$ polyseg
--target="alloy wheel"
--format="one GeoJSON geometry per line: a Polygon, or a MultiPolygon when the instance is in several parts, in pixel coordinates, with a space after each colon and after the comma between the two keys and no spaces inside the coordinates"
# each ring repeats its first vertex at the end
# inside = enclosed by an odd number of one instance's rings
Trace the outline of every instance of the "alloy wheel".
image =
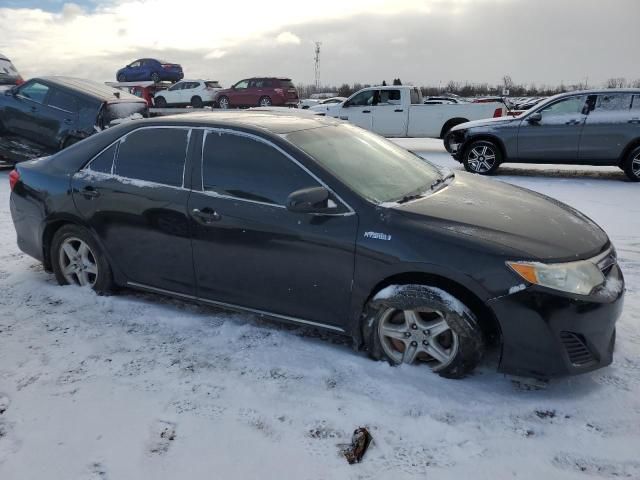
{"type": "Polygon", "coordinates": [[[228,109],[229,107],[229,101],[225,96],[218,100],[219,108],[224,109],[228,109]]]}
{"type": "Polygon", "coordinates": [[[272,104],[271,100],[267,97],[263,97],[260,101],[260,106],[265,107],[271,106],[272,104]]]}
{"type": "Polygon", "coordinates": [[[478,173],[485,173],[491,170],[495,164],[496,160],[496,154],[493,148],[487,145],[480,145],[471,149],[468,155],[468,164],[472,170],[478,173]]]}
{"type": "Polygon", "coordinates": [[[425,308],[404,310],[405,311],[389,308],[382,315],[378,324],[378,335],[385,354],[395,363],[413,363],[417,361],[427,362],[434,371],[441,370],[450,364],[457,355],[459,344],[457,335],[447,323],[442,313],[425,308]]]}
{"type": "Polygon", "coordinates": [[[64,240],[59,251],[59,263],[62,274],[69,284],[94,287],[98,277],[98,267],[96,259],[93,253],[87,243],[75,237],[71,237],[64,240]]]}
{"type": "Polygon", "coordinates": [[[632,161],[632,171],[634,175],[638,178],[640,178],[640,153],[637,154],[632,161]]]}

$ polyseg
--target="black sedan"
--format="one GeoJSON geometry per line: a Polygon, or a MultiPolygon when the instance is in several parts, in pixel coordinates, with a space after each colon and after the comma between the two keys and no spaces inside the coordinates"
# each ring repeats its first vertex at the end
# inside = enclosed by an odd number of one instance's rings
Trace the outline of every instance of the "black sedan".
{"type": "Polygon", "coordinates": [[[604,231],[579,212],[552,199],[516,187],[463,173],[447,174],[413,154],[372,133],[330,119],[269,112],[219,112],[130,122],[97,134],[53,156],[20,164],[11,174],[11,211],[20,248],[52,270],[60,284],[78,284],[106,294],[116,287],[129,287],[257,314],[297,324],[309,325],[348,335],[374,357],[394,364],[419,362],[445,377],[462,377],[476,368],[488,346],[496,344],[501,348],[499,371],[543,378],[589,371],[611,363],[616,321],[622,311],[624,284],[614,249],[604,231]]]}

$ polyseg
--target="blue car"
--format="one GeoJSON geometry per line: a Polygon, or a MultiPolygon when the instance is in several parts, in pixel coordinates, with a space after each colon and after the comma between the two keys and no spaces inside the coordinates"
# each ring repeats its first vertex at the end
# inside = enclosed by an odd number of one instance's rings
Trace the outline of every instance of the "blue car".
{"type": "Polygon", "coordinates": [[[118,82],[145,81],[152,81],[156,82],[165,81],[176,82],[182,80],[184,76],[181,65],[155,59],[139,59],[126,66],[118,71],[116,77],[118,82]]]}

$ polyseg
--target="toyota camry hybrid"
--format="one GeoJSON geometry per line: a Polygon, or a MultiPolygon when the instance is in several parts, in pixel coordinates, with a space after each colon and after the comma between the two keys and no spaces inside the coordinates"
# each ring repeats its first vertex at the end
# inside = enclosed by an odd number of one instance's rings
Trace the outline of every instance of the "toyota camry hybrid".
{"type": "Polygon", "coordinates": [[[583,214],[555,200],[527,190],[463,172],[448,173],[375,134],[332,119],[275,112],[212,112],[134,121],[104,131],[49,157],[21,163],[10,174],[12,216],[21,250],[41,261],[62,285],[75,284],[105,293],[122,286],[343,333],[375,358],[395,363],[421,363],[444,377],[457,378],[472,372],[488,349],[499,349],[499,372],[543,378],[587,372],[611,363],[615,340],[615,324],[623,308],[624,283],[613,246],[603,230],[583,214]]]}

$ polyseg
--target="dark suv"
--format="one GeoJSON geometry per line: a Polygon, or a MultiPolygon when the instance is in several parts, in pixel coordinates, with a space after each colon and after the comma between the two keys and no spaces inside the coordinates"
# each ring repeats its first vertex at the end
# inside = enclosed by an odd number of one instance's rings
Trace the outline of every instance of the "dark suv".
{"type": "Polygon", "coordinates": [[[110,125],[113,121],[126,118],[136,114],[147,116],[147,104],[145,100],[105,85],[87,80],[64,77],[42,77],[32,79],[22,85],[11,89],[0,95],[0,132],[4,131],[20,136],[56,150],[64,148],[110,125]]]}
{"type": "Polygon", "coordinates": [[[640,181],[640,89],[609,89],[600,91],[583,91],[562,94],[552,97],[514,118],[504,117],[464,123],[452,128],[444,140],[446,149],[472,173],[493,174],[502,162],[508,162],[597,165],[620,166],[632,181],[640,181]]]}
{"type": "Polygon", "coordinates": [[[218,91],[215,98],[215,104],[220,108],[225,109],[234,107],[279,106],[288,106],[293,107],[297,105],[299,100],[298,94],[293,82],[288,78],[261,77],[241,80],[230,88],[218,91]]]}

